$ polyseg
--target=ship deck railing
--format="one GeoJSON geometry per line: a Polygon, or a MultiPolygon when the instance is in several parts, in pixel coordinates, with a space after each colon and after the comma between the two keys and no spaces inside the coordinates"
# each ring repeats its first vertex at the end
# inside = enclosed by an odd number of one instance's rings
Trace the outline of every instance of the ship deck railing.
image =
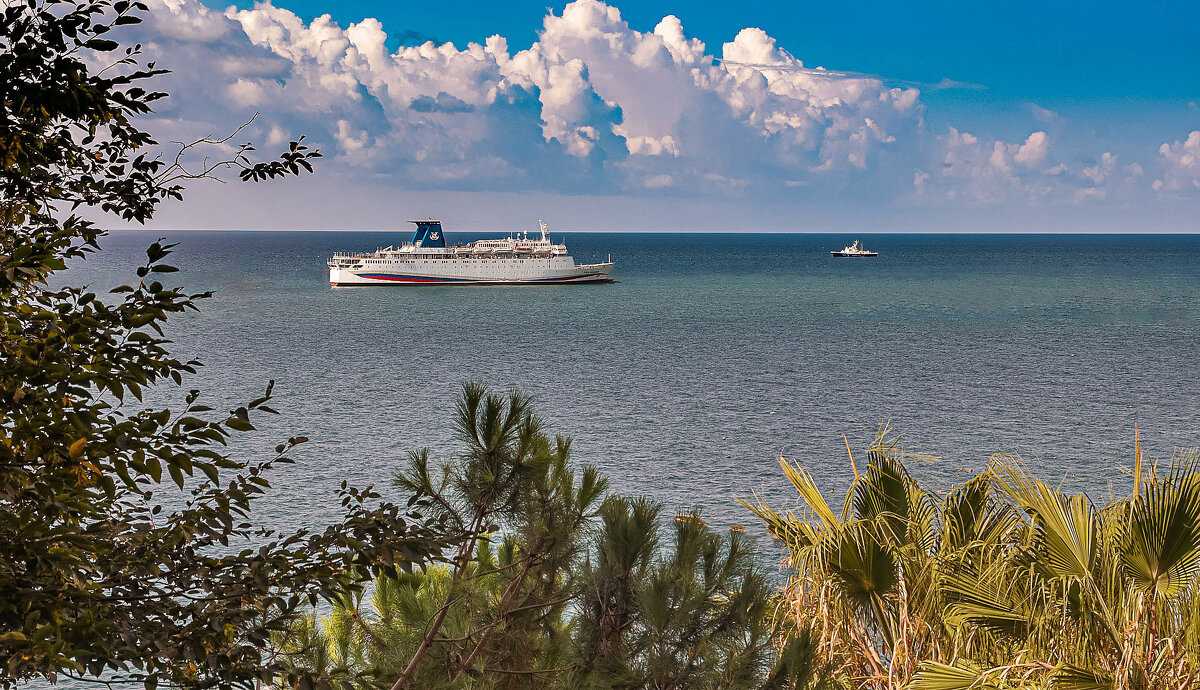
{"type": "Polygon", "coordinates": [[[367,259],[378,258],[381,253],[400,255],[438,258],[443,257],[456,257],[489,258],[499,256],[511,256],[535,258],[552,258],[556,256],[566,256],[566,252],[560,253],[524,250],[520,251],[505,251],[499,252],[491,251],[477,252],[469,248],[451,247],[449,252],[436,254],[422,252],[418,250],[407,252],[401,252],[397,250],[386,251],[382,250],[371,253],[361,253],[335,252],[331,258],[335,260],[340,259],[367,259]]]}

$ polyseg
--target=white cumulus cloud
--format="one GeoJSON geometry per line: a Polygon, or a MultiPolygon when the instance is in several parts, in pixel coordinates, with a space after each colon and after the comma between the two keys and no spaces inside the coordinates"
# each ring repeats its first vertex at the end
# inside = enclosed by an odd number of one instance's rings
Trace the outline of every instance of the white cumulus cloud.
{"type": "Polygon", "coordinates": [[[920,128],[922,109],[917,90],[887,87],[880,79],[807,68],[760,28],[743,29],[715,55],[699,39],[688,37],[679,18],[668,15],[647,33],[630,27],[616,7],[597,0],[577,0],[546,16],[538,42],[512,54],[505,38],[494,35],[482,43],[407,46],[389,52],[384,26],[372,18],[343,27],[325,14],[307,23],[289,10],[262,1],[250,9],[209,10],[197,0],[153,0],[151,21],[138,29],[152,50],[182,58],[175,63],[174,114],[209,118],[217,128],[259,110],[263,131],[305,131],[319,144],[335,147],[338,160],[415,185],[456,180],[460,186],[586,188],[614,191],[670,187],[703,191],[738,190],[752,184],[783,187],[783,180],[810,182],[867,169],[875,158],[920,128]]]}
{"type": "Polygon", "coordinates": [[[1185,140],[1171,143],[1163,143],[1159,149],[1158,163],[1162,169],[1162,175],[1151,184],[1154,190],[1166,193],[1200,190],[1200,131],[1192,131],[1185,140]]]}
{"type": "MultiPolygon", "coordinates": [[[[249,9],[211,10],[196,0],[152,0],[148,23],[127,29],[173,72],[165,89],[173,94],[156,115],[155,125],[171,139],[196,131],[227,132],[259,112],[250,133],[273,145],[304,132],[327,156],[323,163],[341,174],[371,176],[408,189],[472,190],[711,196],[784,193],[802,198],[912,198],[980,204],[1055,201],[1070,203],[1110,197],[1143,172],[1136,162],[1122,167],[1109,152],[1085,161],[1055,159],[1051,136],[1041,129],[1011,143],[951,127],[939,134],[927,132],[919,89],[892,85],[881,78],[807,65],[760,27],[743,28],[715,51],[688,34],[679,17],[667,15],[648,32],[630,26],[616,6],[599,0],[576,0],[545,16],[536,43],[517,51],[499,34],[461,46],[431,42],[389,50],[385,26],[371,17],[344,27],[325,14],[307,22],[291,11],[264,1],[249,9]]],[[[1161,147],[1153,186],[1167,193],[1200,186],[1200,131],[1161,147]]],[[[1055,114],[1032,105],[1032,117],[1044,123],[1059,119],[1055,114]]]]}

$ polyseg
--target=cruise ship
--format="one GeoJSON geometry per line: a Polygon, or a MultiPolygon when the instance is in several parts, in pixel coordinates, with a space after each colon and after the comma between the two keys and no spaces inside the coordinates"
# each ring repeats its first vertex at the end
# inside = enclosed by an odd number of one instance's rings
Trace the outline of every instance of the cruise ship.
{"type": "Polygon", "coordinates": [[[413,220],[416,230],[411,240],[398,247],[391,246],[368,253],[337,253],[327,261],[331,286],[398,285],[424,285],[441,284],[466,285],[591,283],[612,282],[609,274],[614,265],[610,260],[604,263],[576,264],[563,244],[552,244],[547,225],[539,220],[540,237],[531,239],[527,233],[496,239],[486,239],[464,244],[447,245],[440,220],[413,220]]]}

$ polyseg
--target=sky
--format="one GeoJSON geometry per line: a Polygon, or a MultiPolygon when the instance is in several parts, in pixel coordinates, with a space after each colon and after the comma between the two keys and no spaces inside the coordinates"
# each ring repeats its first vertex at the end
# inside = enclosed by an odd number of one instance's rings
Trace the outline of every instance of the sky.
{"type": "Polygon", "coordinates": [[[148,22],[127,30],[149,56],[173,71],[158,85],[172,96],[142,123],[164,143],[226,133],[255,118],[240,134],[266,153],[303,134],[324,153],[314,177],[259,186],[200,183],[154,221],[160,228],[392,229],[409,217],[441,217],[450,229],[504,230],[534,226],[542,216],[557,230],[1200,232],[1200,3],[943,2],[684,2],[664,0],[583,0],[550,6],[525,2],[376,2],[151,0],[148,22]]]}

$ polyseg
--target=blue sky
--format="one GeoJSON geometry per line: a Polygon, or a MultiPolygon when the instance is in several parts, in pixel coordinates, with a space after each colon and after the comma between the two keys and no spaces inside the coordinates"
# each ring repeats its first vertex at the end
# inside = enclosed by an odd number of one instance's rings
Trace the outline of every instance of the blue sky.
{"type": "Polygon", "coordinates": [[[227,189],[204,189],[163,223],[191,227],[233,227],[253,217],[288,227],[381,227],[394,214],[446,215],[437,206],[451,206],[464,222],[504,224],[525,217],[531,198],[580,229],[609,228],[618,209],[643,209],[640,229],[715,229],[729,218],[754,218],[763,229],[851,229],[1200,231],[1200,3],[930,2],[756,3],[584,0],[568,4],[275,1],[273,5],[189,0],[153,0],[152,19],[137,35],[171,69],[171,102],[157,114],[160,139],[226,129],[259,112],[248,132],[270,145],[305,132],[327,154],[316,181],[265,192],[271,214],[255,207],[254,197],[227,189]],[[336,214],[324,196],[361,200],[336,214]]]}
{"type": "MultiPolygon", "coordinates": [[[[691,34],[713,46],[729,40],[743,27],[762,27],[806,63],[875,74],[898,80],[934,83],[946,78],[985,85],[995,100],[1033,100],[1061,106],[1096,106],[1129,101],[1186,103],[1200,96],[1200,2],[1050,2],[1012,1],[1000,3],[863,0],[855,3],[689,1],[639,0],[615,3],[630,25],[652,28],[665,15],[676,14],[691,34]]],[[[331,2],[320,0],[278,0],[274,3],[309,20],[326,13],[345,26],[371,16],[380,20],[397,44],[407,30],[410,44],[418,36],[464,45],[498,34],[508,37],[511,47],[527,47],[535,41],[548,8],[561,14],[562,6],[536,2],[331,2]]],[[[207,6],[222,9],[230,3],[206,1],[207,6]]],[[[254,2],[232,3],[246,9],[254,2]]]]}

